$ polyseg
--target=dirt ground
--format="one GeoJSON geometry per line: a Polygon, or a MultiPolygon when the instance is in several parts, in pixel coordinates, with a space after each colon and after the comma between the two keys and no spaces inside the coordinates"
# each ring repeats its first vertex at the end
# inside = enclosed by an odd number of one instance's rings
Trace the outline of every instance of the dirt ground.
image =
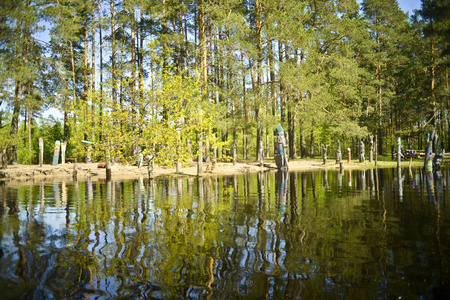
{"type": "MultiPolygon", "coordinates": [[[[66,163],[68,164],[48,165],[44,165],[40,167],[37,165],[10,165],[5,169],[0,171],[0,180],[13,181],[27,181],[44,180],[57,181],[63,179],[73,179],[74,163],[66,163]]],[[[213,171],[205,162],[203,165],[203,176],[227,175],[261,171],[276,170],[276,166],[273,160],[266,160],[262,168],[257,162],[239,162],[234,165],[230,162],[218,162],[213,171]]],[[[321,169],[338,170],[340,165],[330,158],[325,166],[321,159],[300,159],[289,162],[289,170],[305,171],[321,169]]],[[[142,178],[148,178],[147,165],[140,168],[136,166],[113,164],[111,168],[112,179],[116,180],[142,178]]],[[[92,180],[101,180],[106,179],[106,172],[105,168],[99,168],[97,163],[77,163],[77,180],[83,180],[89,178],[92,180]]],[[[168,177],[189,176],[197,176],[197,165],[193,163],[188,166],[183,166],[181,172],[177,173],[175,167],[155,166],[152,174],[152,178],[164,176],[168,177]]],[[[375,162],[369,162],[361,163],[355,159],[350,162],[343,161],[343,169],[359,169],[392,167],[396,167],[396,162],[390,161],[379,161],[375,167],[375,162]]],[[[423,165],[423,161],[416,160],[412,162],[414,166],[419,166],[423,165]]],[[[408,167],[409,161],[402,161],[402,167],[408,167]]]]}

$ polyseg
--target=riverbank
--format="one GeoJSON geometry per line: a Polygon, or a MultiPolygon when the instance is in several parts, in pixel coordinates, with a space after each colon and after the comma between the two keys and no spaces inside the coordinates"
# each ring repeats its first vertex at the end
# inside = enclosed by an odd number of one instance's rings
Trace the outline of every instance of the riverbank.
{"type": "MultiPolygon", "coordinates": [[[[51,165],[44,165],[41,167],[34,165],[12,165],[5,169],[0,171],[0,180],[13,181],[33,181],[37,180],[56,181],[63,179],[72,178],[74,166],[71,162],[67,164],[51,165]]],[[[211,171],[208,170],[208,165],[204,162],[203,177],[211,176],[230,175],[243,173],[276,170],[276,166],[273,160],[266,160],[262,168],[257,162],[239,162],[234,165],[230,162],[218,162],[215,168],[211,171]]],[[[333,170],[338,170],[340,165],[330,158],[325,166],[322,160],[318,159],[301,159],[289,161],[289,171],[303,171],[324,169],[333,170]]],[[[113,164],[111,168],[111,173],[114,180],[134,179],[137,178],[148,177],[147,166],[140,167],[128,165],[113,164]]],[[[105,168],[98,168],[98,163],[77,163],[77,180],[83,180],[87,179],[96,180],[102,180],[106,179],[106,172],[105,168]]],[[[153,178],[162,177],[197,176],[197,165],[193,163],[182,168],[181,172],[177,173],[175,167],[155,166],[152,176],[153,178]]],[[[374,162],[367,162],[361,163],[357,160],[343,161],[343,169],[353,169],[384,168],[397,167],[396,161],[378,161],[376,167],[374,162]]],[[[423,166],[423,160],[413,160],[412,166],[417,167],[423,166]]],[[[409,161],[402,161],[402,167],[409,167],[409,161]]]]}

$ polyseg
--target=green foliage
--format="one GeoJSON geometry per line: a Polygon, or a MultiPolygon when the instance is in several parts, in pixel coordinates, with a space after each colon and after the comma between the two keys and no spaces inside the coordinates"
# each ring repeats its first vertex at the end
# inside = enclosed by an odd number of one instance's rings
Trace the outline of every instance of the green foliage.
{"type": "MultiPolygon", "coordinates": [[[[96,143],[94,147],[94,157],[104,160],[108,148],[111,158],[122,163],[135,163],[137,159],[137,148],[141,146],[144,150],[144,154],[156,154],[156,162],[160,164],[169,165],[177,161],[186,162],[190,160],[188,149],[185,145],[186,138],[194,139],[201,129],[214,144],[213,135],[209,132],[217,118],[216,108],[204,99],[200,92],[201,82],[199,76],[184,76],[177,74],[171,65],[165,65],[164,57],[153,51],[153,58],[159,67],[154,76],[153,89],[146,87],[141,90],[138,102],[141,109],[149,112],[145,114],[139,114],[132,102],[114,102],[111,92],[101,94],[97,91],[89,91],[86,101],[77,101],[76,111],[79,118],[77,124],[78,128],[77,135],[70,140],[71,144],[79,142],[85,134],[90,141],[96,143]],[[94,102],[95,110],[85,109],[93,104],[94,102]]],[[[116,86],[122,86],[122,98],[130,98],[134,96],[127,78],[119,76],[115,81],[116,86]]],[[[112,91],[113,83],[111,79],[106,86],[104,85],[105,90],[112,91]]],[[[79,158],[85,157],[87,148],[80,148],[79,158]]]]}
{"type": "MultiPolygon", "coordinates": [[[[236,139],[239,153],[248,148],[252,157],[258,150],[257,140],[265,140],[267,131],[271,140],[275,126],[280,123],[290,135],[302,133],[310,141],[310,130],[316,129],[316,142],[332,142],[337,138],[348,140],[382,132],[384,144],[397,135],[415,136],[433,128],[450,143],[448,123],[448,61],[450,49],[448,40],[448,2],[441,0],[426,1],[409,21],[394,0],[363,0],[361,11],[357,1],[347,0],[310,2],[306,1],[201,1],[205,27],[199,28],[199,4],[194,1],[114,1],[112,13],[110,0],[91,1],[71,0],[29,2],[20,0],[12,6],[6,2],[0,6],[0,110],[2,140],[0,146],[18,145],[18,160],[26,163],[29,159],[27,135],[18,127],[25,110],[30,109],[34,117],[52,103],[70,117],[64,125],[77,135],[68,137],[68,157],[74,156],[76,146],[79,161],[83,161],[89,150],[95,160],[104,160],[107,148],[113,160],[124,163],[135,163],[139,144],[149,152],[157,152],[156,162],[169,165],[177,161],[188,162],[197,155],[199,133],[203,133],[210,146],[227,150],[236,139]],[[39,40],[41,20],[49,23],[50,42],[39,40]],[[206,34],[207,62],[201,61],[200,32],[206,34]],[[196,70],[203,66],[207,77],[200,80],[196,70]],[[79,142],[86,139],[96,143],[91,149],[79,142]],[[188,141],[192,142],[192,154],[187,147],[188,141]]],[[[33,125],[32,161],[36,161],[35,139],[44,125],[33,125]]]]}

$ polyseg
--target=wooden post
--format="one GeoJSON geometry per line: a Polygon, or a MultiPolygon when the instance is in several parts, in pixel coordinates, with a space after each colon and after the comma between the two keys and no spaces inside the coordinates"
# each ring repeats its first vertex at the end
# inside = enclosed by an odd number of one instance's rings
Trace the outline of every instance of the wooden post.
{"type": "Polygon", "coordinates": [[[336,164],[339,164],[341,162],[342,158],[340,143],[339,139],[338,141],[337,139],[337,147],[336,160],[336,164]]]}
{"type": "Polygon", "coordinates": [[[365,148],[363,140],[361,138],[360,142],[359,153],[359,161],[361,162],[365,162],[365,148]]]}
{"type": "Polygon", "coordinates": [[[400,168],[401,164],[401,138],[399,137],[397,137],[397,168],[400,168]]]}
{"type": "Polygon", "coordinates": [[[52,164],[54,165],[58,165],[60,149],[60,144],[61,144],[59,140],[58,140],[56,141],[55,142],[54,153],[53,160],[52,164]]]}
{"type": "Polygon", "coordinates": [[[39,139],[39,166],[42,167],[43,165],[43,156],[44,144],[43,139],[41,136],[39,139]]]}
{"type": "Polygon", "coordinates": [[[65,156],[67,143],[66,142],[62,142],[64,143],[61,143],[61,164],[65,164],[65,156]]]}

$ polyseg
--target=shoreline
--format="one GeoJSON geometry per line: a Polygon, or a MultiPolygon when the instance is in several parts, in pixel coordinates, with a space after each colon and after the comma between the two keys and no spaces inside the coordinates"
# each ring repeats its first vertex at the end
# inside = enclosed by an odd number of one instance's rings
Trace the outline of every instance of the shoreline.
{"type": "MultiPolygon", "coordinates": [[[[59,181],[68,179],[72,180],[73,167],[73,163],[53,165],[47,164],[40,167],[37,165],[11,165],[6,169],[0,169],[0,181],[15,182],[25,183],[31,181],[59,181]]],[[[239,162],[235,165],[231,162],[218,162],[214,170],[206,172],[208,164],[204,163],[204,169],[202,177],[229,175],[258,172],[263,171],[275,171],[277,170],[274,160],[266,160],[263,167],[260,167],[259,162],[239,162]]],[[[339,164],[336,164],[334,159],[330,159],[324,166],[322,159],[297,159],[289,162],[289,171],[337,170],[339,170],[339,164]]],[[[124,180],[131,179],[148,178],[147,166],[138,167],[138,166],[114,164],[111,167],[111,180],[124,180]]],[[[192,163],[182,168],[180,173],[177,173],[175,167],[155,166],[152,174],[152,178],[168,177],[197,177],[197,163],[192,163]]],[[[77,180],[106,180],[106,168],[98,168],[98,163],[77,163],[77,180]]],[[[375,167],[375,161],[360,163],[357,159],[350,162],[345,161],[343,163],[343,170],[352,170],[376,168],[388,168],[397,167],[397,161],[378,161],[375,167]]],[[[419,167],[423,166],[423,161],[417,159],[412,161],[411,167],[419,167]]],[[[401,168],[409,167],[410,160],[401,162],[401,168]]],[[[446,160],[443,165],[447,164],[446,160]]]]}

